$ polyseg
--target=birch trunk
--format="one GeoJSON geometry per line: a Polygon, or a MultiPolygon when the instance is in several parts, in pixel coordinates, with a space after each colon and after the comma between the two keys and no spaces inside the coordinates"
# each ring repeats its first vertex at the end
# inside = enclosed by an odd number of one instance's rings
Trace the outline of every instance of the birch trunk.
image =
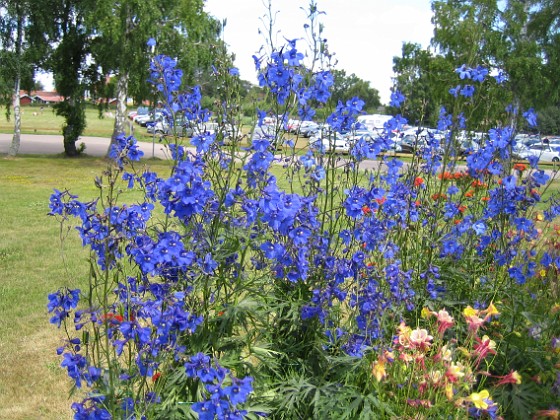
{"type": "Polygon", "coordinates": [[[20,8],[17,7],[18,14],[17,29],[17,36],[15,48],[17,64],[16,73],[16,78],[14,86],[13,106],[14,112],[14,131],[12,141],[8,152],[8,156],[15,157],[19,150],[21,139],[21,117],[20,94],[22,49],[23,41],[23,17],[20,8]]]}
{"type": "Polygon", "coordinates": [[[16,79],[14,91],[13,103],[14,117],[14,131],[12,141],[8,152],[8,156],[15,157],[19,151],[21,139],[21,118],[20,95],[20,80],[19,75],[16,79]]]}
{"type": "Polygon", "coordinates": [[[126,106],[128,90],[128,73],[121,73],[119,77],[117,84],[116,91],[117,103],[116,108],[114,128],[111,141],[112,143],[118,135],[126,133],[126,127],[127,123],[126,114],[126,106]]]}

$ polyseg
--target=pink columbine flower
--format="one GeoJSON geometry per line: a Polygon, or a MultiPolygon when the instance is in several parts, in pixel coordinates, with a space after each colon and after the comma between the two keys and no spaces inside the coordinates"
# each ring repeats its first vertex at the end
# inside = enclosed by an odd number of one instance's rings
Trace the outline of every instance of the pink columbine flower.
{"type": "Polygon", "coordinates": [[[485,321],[484,319],[477,316],[478,315],[474,315],[472,316],[466,317],[466,322],[468,326],[468,331],[473,334],[477,334],[476,333],[484,323],[485,321]]]}
{"type": "Polygon", "coordinates": [[[445,309],[433,313],[436,315],[436,316],[438,324],[438,334],[443,335],[444,332],[454,324],[454,320],[445,309]]]}
{"type": "Polygon", "coordinates": [[[515,384],[519,385],[521,382],[522,377],[521,376],[517,371],[512,370],[511,372],[504,376],[498,376],[499,380],[496,385],[515,384]]]}
{"type": "Polygon", "coordinates": [[[433,336],[429,335],[426,329],[417,328],[417,329],[411,331],[409,338],[409,342],[411,347],[422,351],[429,350],[433,336]]]}
{"type": "Polygon", "coordinates": [[[496,354],[495,347],[496,349],[496,343],[487,336],[486,335],[481,339],[476,337],[477,344],[475,344],[473,348],[474,352],[474,355],[476,355],[475,366],[479,367],[478,366],[483,359],[489,354],[496,354]]]}

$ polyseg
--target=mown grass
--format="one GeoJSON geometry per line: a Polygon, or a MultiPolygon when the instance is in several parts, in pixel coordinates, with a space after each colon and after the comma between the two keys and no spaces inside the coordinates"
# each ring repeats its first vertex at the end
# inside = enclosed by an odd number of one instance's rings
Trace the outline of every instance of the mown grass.
{"type": "MultiPolygon", "coordinates": [[[[21,129],[23,134],[47,134],[56,135],[62,133],[62,126],[64,122],[64,118],[55,114],[52,106],[46,106],[42,108],[34,105],[32,106],[22,106],[22,124],[21,129]]],[[[110,137],[114,126],[114,119],[109,116],[103,116],[100,118],[98,109],[92,108],[86,108],[86,119],[87,125],[83,136],[110,137]]],[[[5,108],[0,108],[0,132],[11,133],[14,127],[13,111],[12,109],[9,121],[6,117],[5,108]]]]}
{"type": "MultiPolygon", "coordinates": [[[[87,253],[82,248],[76,232],[61,232],[60,226],[54,218],[47,216],[49,199],[53,189],[69,189],[83,199],[94,198],[98,194],[93,182],[94,177],[100,174],[107,164],[103,159],[83,158],[73,160],[57,157],[37,157],[27,156],[14,159],[0,159],[0,224],[2,231],[0,238],[0,340],[0,419],[58,419],[71,418],[70,402],[68,392],[70,383],[64,371],[59,367],[60,359],[55,352],[64,333],[48,322],[49,317],[46,309],[47,295],[62,286],[82,287],[87,284],[87,253]],[[60,240],[61,234],[66,237],[62,245],[60,240]]],[[[170,162],[152,161],[148,164],[155,170],[164,172],[170,162]]]]}

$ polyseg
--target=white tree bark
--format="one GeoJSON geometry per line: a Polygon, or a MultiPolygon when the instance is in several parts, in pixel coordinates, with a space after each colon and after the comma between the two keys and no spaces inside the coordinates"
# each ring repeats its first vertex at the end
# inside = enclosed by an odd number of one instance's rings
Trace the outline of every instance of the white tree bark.
{"type": "MultiPolygon", "coordinates": [[[[14,131],[12,141],[8,152],[8,156],[15,157],[19,150],[21,138],[21,118],[20,95],[21,73],[21,60],[23,40],[23,17],[21,13],[18,13],[17,32],[17,36],[15,48],[17,64],[15,85],[14,86],[13,104],[14,114],[14,131]]],[[[20,12],[19,7],[17,12],[20,12]]]]}
{"type": "Polygon", "coordinates": [[[126,116],[126,106],[128,91],[128,73],[121,73],[118,80],[116,90],[117,103],[116,108],[114,128],[112,136],[112,141],[120,134],[126,134],[126,125],[127,121],[126,116]]]}
{"type": "Polygon", "coordinates": [[[16,80],[14,92],[13,102],[14,118],[14,131],[12,141],[8,153],[9,156],[14,157],[16,156],[19,150],[21,138],[21,118],[20,95],[20,81],[19,76],[16,80]]]}

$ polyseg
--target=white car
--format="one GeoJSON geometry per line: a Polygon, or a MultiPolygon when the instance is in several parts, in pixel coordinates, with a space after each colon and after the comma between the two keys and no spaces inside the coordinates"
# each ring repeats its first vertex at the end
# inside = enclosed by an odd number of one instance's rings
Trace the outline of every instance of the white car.
{"type": "Polygon", "coordinates": [[[350,146],[354,145],[360,140],[364,140],[369,143],[373,143],[377,144],[378,150],[383,153],[388,152],[401,152],[400,139],[396,136],[391,137],[387,138],[383,136],[383,134],[376,131],[364,130],[354,130],[345,134],[350,146]]]}
{"type": "Polygon", "coordinates": [[[530,156],[534,156],[538,157],[540,161],[545,162],[553,162],[557,163],[560,162],[560,146],[549,145],[547,144],[534,144],[519,151],[518,154],[520,158],[526,159],[530,156]]]}
{"type": "Polygon", "coordinates": [[[310,146],[323,152],[329,152],[349,154],[350,150],[350,141],[348,136],[344,136],[340,133],[329,130],[321,130],[311,136],[309,142],[310,146]]]}

